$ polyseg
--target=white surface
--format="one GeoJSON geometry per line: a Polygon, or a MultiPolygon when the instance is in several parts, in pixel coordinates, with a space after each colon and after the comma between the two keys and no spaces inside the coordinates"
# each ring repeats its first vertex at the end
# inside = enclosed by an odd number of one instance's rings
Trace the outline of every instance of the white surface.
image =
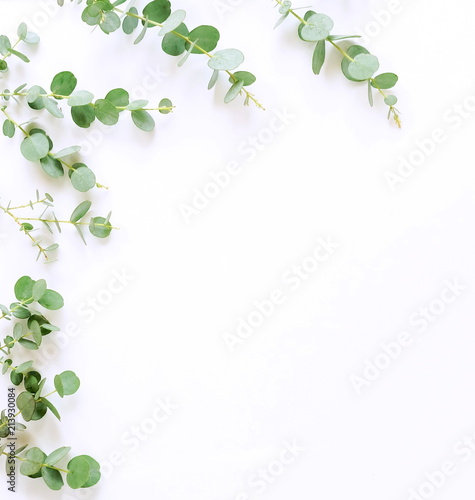
{"type": "MultiPolygon", "coordinates": [[[[61,245],[60,260],[48,267],[34,261],[34,251],[4,216],[0,218],[2,302],[12,300],[11,289],[18,276],[43,277],[66,297],[66,308],[52,317],[67,330],[70,322],[81,334],[67,337],[60,350],[50,338],[50,361],[42,371],[51,378],[64,369],[74,369],[83,381],[78,395],[58,402],[64,420],[57,424],[52,416],[32,426],[28,442],[49,451],[65,444],[73,446],[72,455],[88,453],[104,463],[107,477],[88,492],[49,492],[41,482],[20,478],[16,499],[98,499],[161,498],[169,500],[328,499],[411,500],[409,490],[422,487],[427,475],[451,460],[456,468],[440,489],[421,490],[426,498],[469,500],[474,498],[473,457],[456,443],[475,432],[473,340],[474,232],[473,106],[458,124],[452,108],[474,94],[475,67],[470,61],[475,6],[465,1],[400,1],[400,12],[366,46],[380,58],[382,71],[395,71],[401,78],[396,90],[404,123],[401,132],[385,120],[385,108],[378,98],[373,110],[367,104],[365,87],[349,83],[338,72],[339,57],[333,52],[320,78],[311,74],[311,49],[297,39],[293,19],[273,31],[277,14],[270,1],[243,1],[221,18],[214,2],[173,2],[174,7],[188,10],[188,25],[212,24],[221,28],[220,48],[237,47],[247,55],[243,67],[259,75],[253,90],[268,110],[221,104],[227,86],[222,81],[212,93],[205,90],[210,74],[203,57],[192,57],[182,69],[159,49],[155,31],[138,47],[120,31],[107,37],[79,22],[81,6],[67,5],[38,30],[42,38],[29,66],[17,62],[8,78],[10,89],[23,82],[47,86],[56,73],[69,68],[79,79],[78,87],[93,91],[98,98],[116,86],[144,91],[152,103],[169,96],[177,107],[172,116],[157,116],[157,128],[151,136],[136,130],[126,116],[108,135],[100,125],[84,131],[41,114],[41,121],[60,148],[101,138],[84,158],[110,191],[91,193],[98,214],[113,210],[113,222],[122,228],[104,243],[90,238],[85,248],[71,227],[56,239],[61,245]],[[238,319],[249,315],[275,289],[282,289],[286,301],[231,354],[222,335],[235,332],[238,319]],[[187,225],[179,208],[210,182],[210,173],[223,170],[233,160],[243,171],[187,225]],[[350,380],[403,331],[413,340],[375,381],[358,394],[350,380]],[[445,132],[445,141],[393,192],[384,177],[439,129],[445,132]],[[294,291],[284,273],[312,254],[318,238],[330,237],[340,248],[294,291]],[[457,280],[466,287],[421,334],[413,315],[443,294],[445,280],[457,280]],[[293,118],[255,158],[242,145],[269,125],[276,111],[285,111],[293,118]],[[275,463],[287,440],[305,449],[281,471],[275,463]],[[115,272],[132,276],[121,293],[106,293],[115,272]],[[262,489],[256,481],[257,470],[270,466],[277,476],[262,489]],[[166,421],[157,409],[157,399],[175,405],[166,421]],[[136,426],[151,432],[140,442],[130,439],[136,426]],[[93,313],[90,300],[113,300],[93,313]],[[148,75],[159,73],[160,81],[150,86],[148,75]],[[153,415],[165,421],[153,425],[153,415]]],[[[20,202],[34,196],[35,188],[53,193],[66,216],[83,197],[67,184],[47,181],[38,168],[19,157],[18,139],[1,141],[1,197],[20,202]]],[[[318,9],[334,17],[337,33],[363,32],[388,3],[345,1],[319,3],[318,9]]],[[[2,32],[12,32],[20,21],[43,11],[37,2],[2,0],[2,32]]]]}

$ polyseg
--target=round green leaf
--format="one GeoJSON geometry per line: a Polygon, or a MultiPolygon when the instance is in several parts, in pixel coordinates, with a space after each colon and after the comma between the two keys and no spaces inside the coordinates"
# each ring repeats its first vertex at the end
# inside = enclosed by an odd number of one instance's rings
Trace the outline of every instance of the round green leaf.
{"type": "Polygon", "coordinates": [[[240,51],[236,49],[225,49],[216,52],[213,56],[208,62],[208,66],[212,69],[217,70],[232,70],[238,67],[244,60],[244,54],[240,51]]]}
{"type": "MultiPolygon", "coordinates": [[[[347,53],[350,58],[354,59],[357,55],[362,54],[369,54],[367,49],[359,45],[352,45],[347,49],[347,53]]],[[[364,81],[362,80],[357,80],[351,76],[348,70],[349,65],[351,61],[347,57],[343,57],[341,64],[341,69],[344,75],[348,80],[356,82],[359,81],[364,81]]]]}
{"type": "Polygon", "coordinates": [[[18,409],[21,413],[25,421],[30,421],[35,411],[36,406],[36,402],[33,395],[29,392],[26,391],[19,394],[17,400],[17,405],[18,409]]]}
{"type": "Polygon", "coordinates": [[[40,300],[37,302],[44,307],[49,310],[57,310],[63,307],[64,301],[61,295],[57,292],[53,290],[47,289],[40,300]]]}
{"type": "Polygon", "coordinates": [[[47,287],[46,281],[43,279],[39,279],[41,280],[36,281],[33,286],[32,289],[32,294],[33,298],[35,301],[39,301],[43,296],[46,291],[47,287]]]}
{"type": "Polygon", "coordinates": [[[244,85],[243,80],[239,80],[233,84],[227,93],[224,99],[224,103],[228,103],[232,101],[238,96],[242,89],[244,85]]]}
{"type": "Polygon", "coordinates": [[[99,481],[101,477],[100,468],[100,464],[95,460],[91,457],[87,455],[82,455],[83,458],[89,463],[90,467],[90,476],[88,480],[83,486],[83,488],[88,488],[94,486],[99,481]]]}
{"type": "Polygon", "coordinates": [[[22,155],[28,160],[34,162],[39,161],[47,155],[49,151],[49,142],[47,138],[42,134],[34,134],[27,137],[22,141],[20,148],[22,155]]]}
{"type": "Polygon", "coordinates": [[[59,95],[65,96],[69,96],[74,90],[77,84],[77,79],[72,73],[68,71],[63,72],[59,73],[54,77],[50,87],[52,93],[59,95]]]}
{"type": "Polygon", "coordinates": [[[366,80],[372,77],[379,67],[379,62],[376,56],[369,54],[358,54],[354,59],[348,66],[348,72],[354,79],[362,81],[362,80],[366,80]]]}
{"type": "Polygon", "coordinates": [[[41,159],[40,160],[41,166],[47,175],[53,178],[58,178],[64,175],[64,169],[60,161],[56,159],[49,155],[48,155],[41,159]]]}
{"type": "Polygon", "coordinates": [[[28,450],[25,455],[26,461],[22,461],[20,468],[20,473],[26,476],[30,476],[34,475],[39,472],[42,467],[44,463],[44,459],[46,458],[46,454],[36,447],[33,447],[28,450]]]}
{"type": "Polygon", "coordinates": [[[398,101],[396,97],[397,96],[392,95],[388,95],[384,100],[385,103],[389,106],[394,106],[397,102],[398,101]]]}
{"type": "Polygon", "coordinates": [[[128,106],[129,102],[129,93],[125,90],[121,88],[117,88],[112,90],[106,95],[105,100],[111,102],[114,106],[119,107],[124,107],[128,106]]]}
{"type": "Polygon", "coordinates": [[[162,47],[163,51],[169,55],[178,56],[184,53],[186,49],[186,41],[175,33],[178,33],[184,36],[188,36],[189,32],[187,26],[183,23],[174,30],[175,31],[165,35],[162,41],[162,47]]]}
{"type": "Polygon", "coordinates": [[[323,40],[328,37],[330,33],[334,26],[333,20],[328,16],[324,14],[313,14],[308,17],[307,22],[309,24],[306,24],[301,28],[300,33],[302,39],[309,42],[313,42],[323,40]]]}
{"type": "Polygon", "coordinates": [[[73,371],[66,371],[54,377],[54,382],[55,388],[61,398],[67,395],[71,395],[75,393],[78,389],[80,385],[80,381],[73,371]]]}
{"type": "Polygon", "coordinates": [[[35,282],[28,276],[23,276],[15,283],[14,288],[14,294],[18,301],[26,303],[31,303],[33,300],[33,289],[35,282]]]}
{"type": "Polygon", "coordinates": [[[44,417],[47,412],[47,408],[46,404],[42,401],[36,401],[35,411],[34,412],[31,418],[32,421],[36,421],[40,420],[44,417]]]}
{"type": "Polygon", "coordinates": [[[93,102],[94,96],[91,92],[83,90],[81,90],[72,93],[67,101],[69,106],[80,106],[87,105],[93,102]]]}
{"type": "Polygon", "coordinates": [[[67,467],[69,471],[66,477],[68,485],[73,489],[81,488],[90,480],[91,467],[88,461],[82,456],[79,456],[74,458],[69,462],[67,467]]]}
{"type": "Polygon", "coordinates": [[[15,133],[15,126],[13,122],[11,120],[7,119],[6,119],[3,124],[3,133],[6,137],[13,138],[13,137],[15,133]]]}
{"type": "Polygon", "coordinates": [[[140,129],[149,132],[153,130],[155,126],[155,122],[152,116],[147,111],[141,110],[135,110],[131,112],[133,123],[140,129]]]}
{"type": "Polygon", "coordinates": [[[112,230],[106,219],[102,217],[95,217],[90,220],[89,229],[92,235],[99,238],[105,238],[109,236],[112,230]]]}
{"type": "MultiPolygon", "coordinates": [[[[204,25],[196,28],[189,33],[188,38],[193,42],[197,42],[197,45],[206,51],[209,52],[213,51],[216,47],[220,38],[220,34],[218,30],[212,26],[204,25]]],[[[195,47],[194,47],[191,53],[198,54],[202,54],[204,53],[195,47]]],[[[191,44],[187,41],[185,44],[185,49],[188,50],[191,44]]]]}
{"type": "Polygon", "coordinates": [[[104,124],[110,126],[114,125],[118,122],[119,118],[119,112],[113,103],[105,99],[100,99],[95,102],[94,106],[94,110],[96,118],[104,124]]]}
{"type": "Polygon", "coordinates": [[[384,73],[377,76],[372,80],[371,84],[374,88],[385,89],[389,89],[395,86],[398,80],[398,76],[393,73],[384,73]]]}
{"type": "Polygon", "coordinates": [[[173,12],[163,24],[159,32],[159,36],[163,36],[179,27],[186,17],[186,12],[183,10],[178,10],[173,12]]]}
{"type": "Polygon", "coordinates": [[[4,60],[0,60],[0,72],[6,72],[8,69],[8,63],[4,60]]]}
{"type": "Polygon", "coordinates": [[[58,470],[47,467],[43,467],[41,470],[41,474],[46,484],[51,490],[58,491],[63,487],[64,483],[63,479],[60,472],[58,470]]]}
{"type": "Polygon", "coordinates": [[[38,134],[42,134],[48,139],[49,147],[49,151],[51,151],[53,147],[53,143],[51,139],[46,133],[43,129],[37,128],[33,128],[35,129],[31,129],[29,132],[30,135],[38,134]]]}
{"type": "MultiPolygon", "coordinates": [[[[128,35],[132,34],[134,32],[138,25],[139,20],[135,17],[128,15],[126,15],[123,20],[122,27],[123,31],[128,35]]],[[[128,12],[132,13],[130,14],[138,15],[138,11],[135,7],[131,7],[128,12]]]]}
{"type": "MultiPolygon", "coordinates": [[[[253,84],[256,80],[256,78],[252,73],[244,71],[238,71],[233,74],[236,79],[243,82],[243,86],[249,86],[253,84]]],[[[230,77],[229,80],[230,83],[235,83],[235,79],[234,81],[232,77],[230,77]]]]}
{"type": "Polygon", "coordinates": [[[87,105],[83,105],[81,106],[73,106],[71,109],[71,113],[73,121],[81,128],[88,128],[94,121],[96,117],[93,106],[87,105]]]}
{"type": "MultiPolygon", "coordinates": [[[[171,3],[167,0],[154,0],[144,7],[143,13],[143,17],[148,17],[149,20],[158,23],[162,23],[170,16],[171,12],[171,3]]],[[[150,28],[154,25],[149,25],[150,28]]]]}
{"type": "MultiPolygon", "coordinates": [[[[170,99],[164,98],[159,103],[159,108],[171,108],[173,105],[172,101],[170,99]]],[[[162,114],[168,114],[172,111],[171,110],[165,109],[161,109],[158,111],[162,114]]]]}
{"type": "Polygon", "coordinates": [[[104,33],[109,34],[119,29],[121,25],[121,21],[119,17],[115,12],[111,11],[106,11],[108,12],[104,12],[99,25],[101,29],[104,33]]]}
{"type": "Polygon", "coordinates": [[[81,192],[85,192],[95,187],[96,182],[96,178],[94,172],[87,167],[83,167],[77,168],[75,166],[76,164],[72,166],[76,169],[71,173],[71,182],[74,188],[81,192]]]}
{"type": "MultiPolygon", "coordinates": [[[[38,97],[32,102],[27,101],[30,108],[37,110],[40,110],[44,108],[44,97],[38,97]]],[[[37,86],[33,86],[35,87],[35,91],[38,90],[38,93],[45,94],[47,93],[45,89],[41,87],[37,86]]]]}

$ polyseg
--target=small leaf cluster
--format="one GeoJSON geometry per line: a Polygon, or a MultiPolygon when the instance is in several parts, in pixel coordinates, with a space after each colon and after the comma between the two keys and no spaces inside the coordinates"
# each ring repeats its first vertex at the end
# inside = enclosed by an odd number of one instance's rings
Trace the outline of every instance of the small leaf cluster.
{"type": "Polygon", "coordinates": [[[375,89],[383,96],[385,104],[389,107],[388,118],[393,117],[397,125],[400,126],[399,112],[395,107],[398,99],[393,95],[387,95],[385,91],[394,87],[399,79],[395,73],[382,73],[375,76],[380,66],[378,58],[370,53],[367,49],[359,45],[352,45],[345,50],[336,41],[354,38],[359,38],[359,35],[335,35],[331,34],[334,27],[334,21],[327,15],[310,10],[306,12],[303,18],[296,13],[290,1],[276,0],[281,16],[277,22],[275,28],[291,15],[297,19],[300,23],[298,27],[298,36],[303,41],[316,44],[312,58],[312,69],[315,74],[319,74],[325,62],[327,44],[331,45],[338,50],[343,57],[341,63],[341,71],[346,78],[353,82],[367,82],[369,103],[373,107],[373,90],[375,89]]]}
{"type": "Polygon", "coordinates": [[[144,39],[150,28],[157,27],[162,49],[168,55],[181,57],[177,65],[182,66],[188,59],[191,54],[205,55],[209,58],[208,67],[213,71],[208,88],[212,89],[217,82],[220,72],[227,73],[231,85],[223,100],[227,103],[233,101],[239,94],[245,94],[244,104],[248,105],[251,100],[259,107],[263,107],[246,88],[255,82],[256,78],[252,73],[245,71],[232,72],[244,62],[245,56],[240,50],[234,48],[219,50],[213,53],[217,46],[220,39],[220,33],[217,28],[209,25],[202,25],[191,29],[185,24],[186,12],[181,9],[173,11],[169,0],[153,0],[146,5],[140,14],[136,7],[132,6],[125,11],[117,8],[127,0],[118,0],[114,2],[107,0],[87,0],[87,5],[82,13],[82,21],[91,26],[99,26],[104,33],[109,34],[122,28],[123,32],[128,35],[132,35],[140,25],[141,29],[133,44],[138,44],[144,39]]]}
{"type": "MultiPolygon", "coordinates": [[[[6,336],[0,349],[5,355],[0,360],[3,375],[10,371],[10,381],[16,386],[22,385],[24,389],[16,399],[17,412],[14,417],[21,415],[25,422],[41,420],[49,411],[60,421],[60,413],[48,397],[56,393],[62,398],[76,393],[80,386],[80,380],[73,371],[67,370],[53,377],[55,390],[46,395],[43,394],[47,380],[34,368],[34,361],[26,361],[15,367],[12,356],[12,351],[18,344],[29,350],[38,350],[42,344],[43,337],[60,329],[48,321],[41,311],[36,310],[37,304],[49,310],[57,310],[63,307],[64,303],[62,296],[56,291],[49,289],[45,280],[34,280],[28,276],[23,276],[14,285],[15,301],[8,307],[0,303],[1,319],[13,320],[12,334],[6,336]]],[[[51,490],[60,490],[64,484],[63,474],[66,474],[66,481],[72,489],[91,487],[97,483],[101,476],[99,463],[86,454],[70,459],[66,470],[58,468],[57,464],[69,453],[71,447],[61,447],[48,455],[36,447],[29,448],[25,445],[16,450],[14,459],[22,461],[20,469],[21,474],[33,478],[42,478],[51,490]]],[[[11,435],[12,417],[3,410],[0,415],[0,438],[7,438],[11,435]]],[[[24,424],[14,421],[15,431],[23,431],[27,429],[24,424]]],[[[0,447],[0,455],[11,456],[4,451],[8,443],[2,443],[0,447]]],[[[7,474],[11,464],[7,461],[7,474]]]]}
{"type": "Polygon", "coordinates": [[[15,43],[12,43],[8,37],[4,35],[0,35],[0,55],[2,56],[0,59],[0,72],[4,73],[8,71],[9,67],[7,60],[7,57],[14,56],[27,63],[30,62],[29,58],[23,53],[16,50],[16,46],[21,42],[29,44],[37,44],[40,39],[36,33],[29,31],[27,26],[25,23],[21,23],[18,27],[17,31],[18,39],[15,43]]]}
{"type": "Polygon", "coordinates": [[[48,192],[41,198],[37,190],[35,201],[30,201],[23,205],[12,207],[10,202],[6,207],[0,205],[0,209],[14,221],[18,226],[20,231],[24,233],[31,241],[33,246],[38,249],[38,254],[37,259],[42,255],[48,262],[49,258],[49,253],[57,249],[60,246],[56,243],[43,247],[41,238],[35,238],[34,233],[39,229],[31,223],[39,222],[52,235],[54,226],[60,234],[62,231],[62,225],[66,224],[74,226],[83,242],[87,245],[82,229],[86,225],[91,234],[96,237],[101,239],[109,237],[114,228],[110,222],[111,212],[106,217],[98,216],[90,217],[88,221],[85,219],[92,207],[92,201],[85,200],[78,204],[71,214],[69,219],[59,220],[53,210],[54,206],[53,202],[53,198],[48,192]],[[39,208],[43,210],[34,217],[26,217],[17,215],[17,211],[25,209],[30,209],[34,211],[39,208]]]}

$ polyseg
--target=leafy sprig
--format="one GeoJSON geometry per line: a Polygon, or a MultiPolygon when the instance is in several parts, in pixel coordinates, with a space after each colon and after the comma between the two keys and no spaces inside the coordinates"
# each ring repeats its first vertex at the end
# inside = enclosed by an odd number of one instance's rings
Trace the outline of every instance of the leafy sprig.
{"type": "Polygon", "coordinates": [[[21,23],[17,30],[18,39],[12,44],[9,38],[4,35],[0,35],[0,53],[2,57],[0,59],[0,72],[4,73],[8,71],[9,67],[7,60],[10,56],[14,56],[27,63],[30,62],[29,58],[24,54],[16,50],[16,47],[22,42],[29,44],[37,44],[40,39],[36,33],[28,31],[27,25],[25,23],[21,23]]]}
{"type": "MultiPolygon", "coordinates": [[[[11,352],[19,345],[30,350],[39,350],[42,344],[43,337],[60,329],[48,321],[41,311],[37,311],[37,304],[48,310],[57,310],[63,307],[64,303],[62,296],[57,292],[48,288],[45,280],[34,280],[28,276],[23,276],[15,283],[14,292],[16,300],[8,307],[0,303],[1,319],[13,321],[11,335],[6,336],[0,349],[4,356],[0,358],[3,375],[9,373],[11,383],[24,389],[16,399],[17,413],[4,410],[0,413],[0,439],[7,439],[17,431],[25,431],[28,427],[23,423],[15,421],[20,415],[26,423],[43,419],[49,411],[60,421],[59,411],[49,398],[56,393],[62,398],[76,393],[80,386],[80,380],[73,371],[68,370],[54,376],[54,390],[44,395],[46,380],[34,367],[34,361],[27,361],[15,366],[11,352]]],[[[64,484],[63,474],[69,486],[74,489],[91,487],[100,480],[101,475],[99,463],[88,455],[82,455],[69,460],[66,470],[57,466],[70,452],[71,447],[61,447],[48,455],[39,448],[24,445],[17,449],[14,455],[5,451],[8,442],[0,443],[0,455],[6,456],[7,473],[16,467],[16,462],[21,460],[20,473],[31,478],[42,477],[48,487],[53,490],[60,490],[64,484]]]]}
{"type": "Polygon", "coordinates": [[[392,116],[397,126],[401,127],[399,112],[396,108],[397,98],[393,95],[389,95],[384,91],[395,87],[399,77],[393,73],[382,73],[375,76],[380,66],[378,58],[370,53],[367,49],[359,45],[352,45],[346,49],[342,48],[337,41],[361,37],[357,35],[331,35],[335,23],[329,16],[310,10],[302,17],[292,7],[292,1],[274,0],[279,8],[280,17],[275,26],[277,27],[290,16],[299,20],[298,35],[301,40],[311,43],[316,43],[312,59],[312,69],[315,74],[319,75],[325,61],[327,44],[333,46],[343,57],[341,64],[341,71],[347,79],[353,82],[366,82],[368,90],[368,99],[371,106],[373,106],[373,90],[378,91],[388,108],[388,120],[392,116]]]}
{"type": "Polygon", "coordinates": [[[73,211],[69,219],[62,220],[57,218],[53,210],[53,198],[48,192],[41,198],[37,190],[35,200],[22,205],[12,207],[10,203],[6,206],[0,205],[0,209],[14,221],[22,232],[30,239],[32,246],[38,249],[37,261],[41,255],[46,261],[50,261],[50,253],[56,250],[60,246],[56,243],[51,244],[46,247],[42,246],[42,237],[35,238],[34,234],[39,228],[34,226],[33,223],[39,223],[52,234],[54,226],[61,233],[63,224],[71,225],[75,227],[84,243],[86,244],[86,240],[83,233],[82,228],[87,227],[90,233],[97,238],[107,238],[115,228],[110,223],[111,212],[105,217],[99,216],[91,217],[88,222],[84,219],[92,207],[92,203],[88,200],[82,201],[73,211]],[[34,211],[40,207],[42,212],[34,217],[19,216],[17,212],[29,208],[34,211]]]}
{"type": "Polygon", "coordinates": [[[167,0],[153,0],[145,6],[140,14],[136,7],[132,6],[125,10],[117,8],[127,0],[118,0],[113,3],[108,0],[87,0],[87,5],[82,13],[82,20],[90,26],[98,26],[104,33],[109,34],[118,30],[122,27],[123,32],[128,35],[132,35],[141,24],[142,28],[139,34],[135,39],[134,44],[138,44],[143,40],[150,28],[159,28],[158,34],[162,39],[161,46],[164,52],[172,56],[181,56],[178,65],[182,66],[192,54],[204,55],[208,57],[208,66],[213,72],[207,89],[212,89],[218,80],[220,73],[225,73],[231,85],[223,100],[227,103],[232,101],[239,95],[245,95],[244,104],[248,105],[251,101],[259,108],[264,109],[258,100],[246,88],[255,82],[256,78],[252,73],[245,71],[233,72],[244,62],[245,56],[241,51],[233,48],[220,50],[213,52],[217,47],[220,37],[220,33],[214,26],[202,25],[190,30],[184,22],[187,13],[181,9],[172,12],[171,3],[167,0]]]}

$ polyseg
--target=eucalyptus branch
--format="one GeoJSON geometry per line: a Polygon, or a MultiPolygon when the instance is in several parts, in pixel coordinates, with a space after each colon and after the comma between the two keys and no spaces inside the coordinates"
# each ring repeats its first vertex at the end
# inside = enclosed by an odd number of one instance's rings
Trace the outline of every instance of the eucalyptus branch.
{"type": "Polygon", "coordinates": [[[51,209],[54,208],[52,195],[46,193],[44,197],[40,198],[38,190],[36,193],[36,201],[14,207],[0,205],[0,209],[13,220],[19,227],[21,232],[25,233],[31,241],[33,246],[38,248],[37,260],[42,254],[46,261],[49,261],[49,253],[57,249],[59,245],[56,242],[43,248],[41,238],[35,238],[32,233],[37,230],[31,222],[39,222],[53,235],[52,227],[56,227],[60,234],[62,230],[61,224],[74,225],[85,245],[86,243],[81,227],[87,226],[92,235],[99,238],[107,238],[116,227],[112,226],[110,222],[111,213],[106,217],[91,217],[87,223],[84,219],[93,205],[87,200],[80,203],[73,211],[69,219],[58,219],[55,214],[51,209]],[[34,211],[38,208],[42,209],[40,216],[30,217],[20,216],[15,212],[29,208],[34,211]]]}
{"type": "Polygon", "coordinates": [[[2,57],[0,59],[0,72],[7,72],[9,68],[6,59],[13,55],[27,63],[30,62],[29,58],[24,54],[14,49],[23,41],[28,44],[35,44],[39,42],[39,36],[35,33],[29,32],[26,23],[21,23],[17,30],[18,39],[12,44],[9,38],[4,35],[0,35],[0,53],[2,57]]]}
{"type": "Polygon", "coordinates": [[[232,72],[244,62],[245,56],[239,49],[225,49],[214,52],[220,38],[220,33],[215,27],[206,25],[200,26],[190,31],[184,22],[187,13],[181,9],[172,12],[170,0],[153,0],[145,6],[141,15],[135,7],[124,10],[117,8],[127,0],[119,0],[112,3],[108,0],[89,0],[82,14],[82,21],[91,26],[99,26],[104,33],[109,34],[116,31],[122,26],[122,30],[128,35],[133,34],[141,22],[142,30],[135,40],[134,45],[140,43],[150,28],[160,28],[158,33],[162,40],[162,48],[164,52],[172,56],[183,56],[177,65],[182,66],[191,54],[200,54],[208,57],[208,67],[213,70],[208,89],[212,89],[215,85],[221,72],[227,74],[231,86],[224,99],[227,104],[232,101],[239,95],[245,95],[244,105],[248,105],[252,101],[259,109],[264,109],[256,97],[245,88],[251,85],[256,81],[256,77],[250,72],[244,71],[232,72]],[[119,15],[123,17],[122,21],[119,15]]]}
{"type": "MultiPolygon", "coordinates": [[[[60,490],[64,484],[63,473],[69,486],[74,489],[91,487],[99,481],[101,476],[99,463],[87,454],[70,459],[65,469],[56,465],[70,453],[71,447],[62,447],[47,455],[37,447],[29,448],[25,445],[18,449],[8,443],[9,438],[13,437],[16,431],[23,431],[27,427],[22,423],[17,421],[17,417],[21,416],[25,422],[41,420],[49,411],[60,421],[60,414],[49,398],[55,394],[62,398],[76,393],[80,386],[80,380],[73,371],[64,371],[54,377],[54,390],[44,394],[47,379],[34,369],[34,361],[27,361],[15,366],[11,354],[12,349],[18,345],[30,350],[40,349],[43,337],[60,329],[50,323],[41,312],[37,310],[37,305],[49,310],[57,310],[63,307],[64,303],[62,296],[57,292],[48,288],[45,280],[35,281],[28,276],[24,276],[15,283],[14,292],[17,301],[9,307],[0,304],[0,309],[3,313],[2,317],[14,318],[18,320],[14,323],[11,335],[7,335],[4,340],[4,344],[0,349],[7,355],[0,359],[2,365],[2,374],[10,373],[11,383],[24,389],[15,399],[17,411],[11,405],[0,413],[0,437],[6,440],[0,447],[0,454],[7,457],[6,465],[7,473],[15,470],[17,460],[21,461],[20,473],[31,478],[42,477],[48,487],[54,490],[60,490]]],[[[22,206],[15,208],[26,208],[22,206]]]]}
{"type": "Polygon", "coordinates": [[[380,93],[389,109],[388,114],[388,120],[392,116],[399,129],[401,126],[399,112],[395,107],[397,100],[396,96],[387,94],[383,91],[395,87],[399,77],[393,73],[384,73],[374,76],[380,65],[377,57],[370,54],[368,50],[359,45],[351,45],[346,51],[335,41],[356,38],[360,35],[330,35],[335,23],[330,17],[310,10],[302,18],[292,7],[292,2],[281,0],[273,0],[279,8],[281,16],[274,27],[278,26],[291,15],[299,21],[298,35],[302,41],[316,43],[312,60],[312,69],[315,74],[319,74],[325,61],[327,43],[333,46],[343,57],[341,64],[341,71],[347,79],[354,82],[367,82],[369,103],[373,107],[373,88],[380,93]]]}

